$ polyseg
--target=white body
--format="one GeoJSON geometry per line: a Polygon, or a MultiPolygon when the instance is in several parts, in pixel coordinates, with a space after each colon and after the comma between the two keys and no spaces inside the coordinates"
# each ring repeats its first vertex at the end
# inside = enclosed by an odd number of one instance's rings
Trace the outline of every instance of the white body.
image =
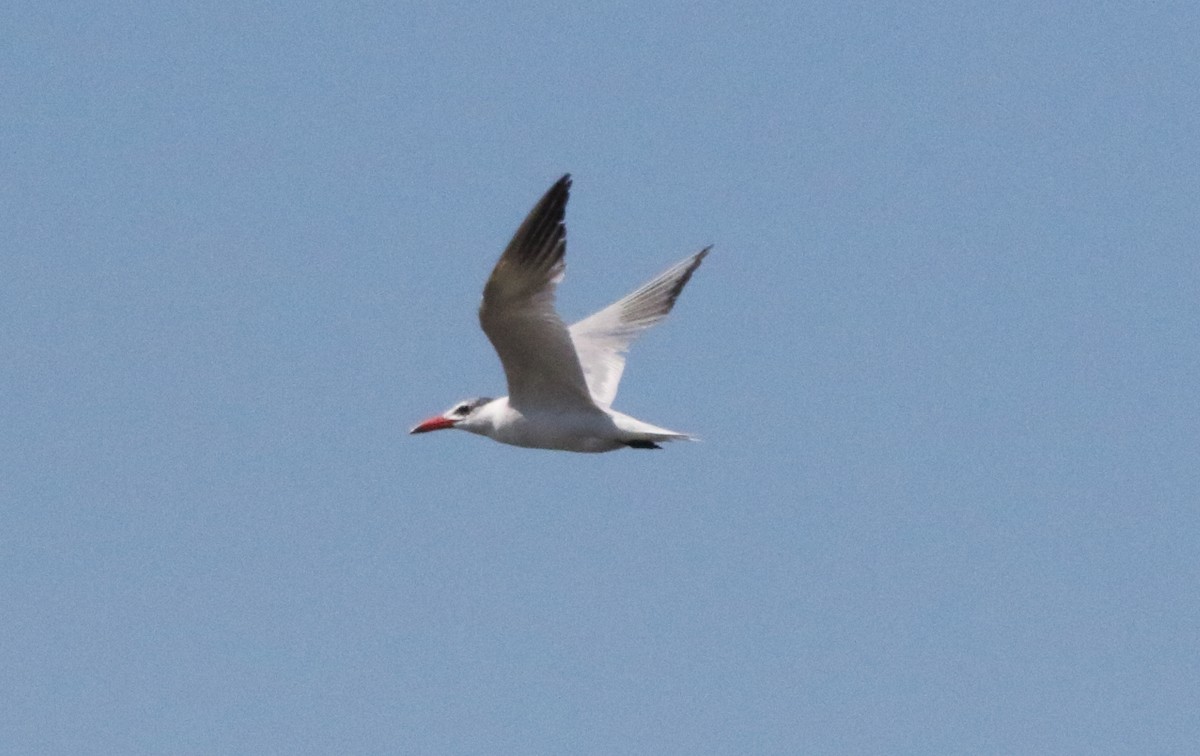
{"type": "Polygon", "coordinates": [[[511,408],[508,397],[501,397],[484,405],[455,427],[515,446],[579,452],[605,452],[627,447],[632,443],[690,439],[690,436],[654,426],[610,409],[571,410],[537,409],[525,412],[511,408]]]}

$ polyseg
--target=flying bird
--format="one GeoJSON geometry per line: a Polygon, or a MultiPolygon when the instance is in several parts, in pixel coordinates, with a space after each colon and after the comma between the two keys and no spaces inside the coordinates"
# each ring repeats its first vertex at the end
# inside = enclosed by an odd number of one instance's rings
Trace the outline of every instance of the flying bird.
{"type": "Polygon", "coordinates": [[[525,218],[496,264],[484,288],[479,314],[481,327],[493,345],[505,370],[509,396],[467,399],[413,427],[412,434],[455,428],[517,446],[579,452],[605,452],[622,448],[660,449],[659,442],[692,439],[690,435],[658,427],[611,409],[625,365],[625,353],[639,334],[665,317],[711,246],[676,264],[625,297],[568,327],[555,310],[555,290],[563,277],[566,234],[564,219],[572,178],[567,173],[550,188],[525,218]]]}

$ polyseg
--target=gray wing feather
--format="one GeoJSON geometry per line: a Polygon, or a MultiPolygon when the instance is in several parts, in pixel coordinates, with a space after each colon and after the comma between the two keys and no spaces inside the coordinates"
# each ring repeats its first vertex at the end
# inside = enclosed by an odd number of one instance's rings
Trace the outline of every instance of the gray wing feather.
{"type": "Polygon", "coordinates": [[[541,198],[518,229],[498,261],[485,287],[479,313],[481,327],[495,348],[505,370],[509,391],[509,404],[515,408],[594,408],[579,359],[567,328],[554,309],[556,285],[563,278],[566,235],[564,220],[571,182],[569,175],[564,175],[541,198]]]}
{"type": "Polygon", "coordinates": [[[592,398],[600,406],[609,407],[615,398],[625,364],[625,354],[633,341],[645,330],[663,319],[672,309],[680,293],[711,248],[706,248],[675,265],[627,296],[571,326],[569,331],[592,398]]]}

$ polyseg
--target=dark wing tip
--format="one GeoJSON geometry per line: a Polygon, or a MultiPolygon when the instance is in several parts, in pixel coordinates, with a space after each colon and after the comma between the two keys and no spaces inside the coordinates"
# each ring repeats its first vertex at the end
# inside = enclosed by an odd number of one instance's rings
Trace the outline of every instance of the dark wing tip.
{"type": "Polygon", "coordinates": [[[560,218],[565,209],[569,196],[569,191],[572,185],[571,175],[567,173],[562,176],[548,189],[529,214],[530,218],[538,215],[558,213],[560,218]]]}
{"type": "Polygon", "coordinates": [[[569,191],[572,183],[570,174],[565,174],[550,187],[530,212],[516,233],[510,245],[514,253],[521,255],[529,262],[544,264],[562,256],[565,238],[565,210],[569,197],[569,191]]]}
{"type": "Polygon", "coordinates": [[[572,184],[571,174],[567,173],[560,177],[544,194],[535,207],[536,208],[543,205],[550,206],[554,206],[560,203],[565,204],[565,197],[569,194],[569,190],[572,184]]]}
{"type": "Polygon", "coordinates": [[[517,230],[497,263],[485,292],[486,296],[496,277],[496,273],[503,269],[514,268],[525,271],[527,284],[533,286],[532,290],[517,289],[520,295],[527,295],[540,288],[554,275],[554,271],[560,268],[565,252],[566,231],[565,226],[565,210],[569,197],[571,182],[570,174],[564,174],[547,190],[530,211],[517,230]]]}
{"type": "Polygon", "coordinates": [[[668,299],[669,303],[668,310],[673,307],[675,302],[690,279],[701,263],[711,250],[713,245],[708,245],[695,255],[684,272],[677,280],[672,288],[668,299]]]}

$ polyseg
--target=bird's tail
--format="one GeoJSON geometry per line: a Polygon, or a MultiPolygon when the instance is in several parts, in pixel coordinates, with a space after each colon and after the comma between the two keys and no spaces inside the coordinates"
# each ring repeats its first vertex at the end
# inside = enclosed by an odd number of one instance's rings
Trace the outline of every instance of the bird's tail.
{"type": "Polygon", "coordinates": [[[620,413],[611,412],[614,423],[623,433],[622,441],[633,448],[659,448],[656,442],[675,441],[679,440],[694,441],[700,440],[692,435],[671,430],[652,425],[620,413]]]}

